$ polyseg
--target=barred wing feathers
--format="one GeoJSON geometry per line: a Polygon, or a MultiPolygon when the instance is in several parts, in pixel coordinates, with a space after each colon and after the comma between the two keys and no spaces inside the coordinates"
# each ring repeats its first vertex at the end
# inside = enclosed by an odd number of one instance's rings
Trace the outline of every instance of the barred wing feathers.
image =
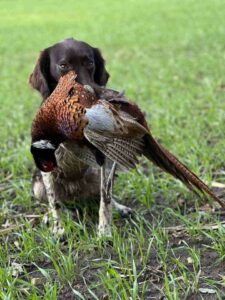
{"type": "Polygon", "coordinates": [[[135,168],[135,166],[138,162],[137,157],[143,153],[144,145],[143,135],[149,132],[133,118],[124,112],[118,112],[115,107],[110,104],[110,103],[103,100],[99,103],[88,110],[85,116],[88,120],[88,124],[84,130],[84,135],[87,140],[110,159],[116,162],[121,166],[127,169],[135,168]]]}

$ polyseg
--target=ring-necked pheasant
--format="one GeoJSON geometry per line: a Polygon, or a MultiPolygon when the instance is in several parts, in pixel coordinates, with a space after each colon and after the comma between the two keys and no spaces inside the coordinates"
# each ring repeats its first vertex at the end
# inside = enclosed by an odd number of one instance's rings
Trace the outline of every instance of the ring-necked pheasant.
{"type": "Polygon", "coordinates": [[[88,86],[83,86],[76,82],[76,73],[70,72],[61,78],[56,88],[46,102],[42,105],[35,118],[32,125],[32,141],[31,150],[36,164],[39,169],[44,172],[50,172],[58,167],[55,155],[55,152],[61,142],[69,141],[76,145],[76,153],[74,153],[77,159],[90,165],[94,163],[99,165],[101,169],[101,193],[99,216],[99,234],[111,236],[111,192],[114,173],[117,165],[123,168],[128,169],[134,168],[138,162],[137,157],[143,155],[159,167],[184,183],[189,189],[193,190],[197,189],[209,195],[218,202],[225,210],[225,202],[217,197],[198,177],[185,166],[173,155],[156,141],[151,134],[144,116],[136,104],[123,98],[113,96],[107,101],[103,99],[99,100],[93,92],[88,86]],[[105,163],[106,158],[110,159],[114,163],[107,180],[106,176],[105,163]]]}

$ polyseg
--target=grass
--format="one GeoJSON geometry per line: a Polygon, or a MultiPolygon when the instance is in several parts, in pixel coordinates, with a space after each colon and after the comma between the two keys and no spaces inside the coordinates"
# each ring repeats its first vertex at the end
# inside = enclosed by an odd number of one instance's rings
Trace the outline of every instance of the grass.
{"type": "MultiPolygon", "coordinates": [[[[209,1],[178,0],[122,1],[56,1],[2,1],[0,15],[0,35],[1,39],[0,60],[0,103],[0,148],[0,199],[1,203],[0,224],[0,299],[126,299],[224,299],[225,289],[225,244],[224,213],[210,200],[211,207],[205,205],[206,201],[198,199],[181,184],[143,160],[137,170],[119,176],[115,188],[115,195],[119,201],[135,208],[135,216],[130,220],[121,219],[115,212],[113,232],[113,247],[103,247],[96,238],[97,216],[91,219],[88,207],[75,221],[65,212],[66,243],[55,238],[41,220],[48,206],[44,203],[37,203],[31,199],[30,186],[33,163],[29,150],[31,121],[40,102],[40,96],[28,86],[28,79],[40,50],[67,37],[75,37],[102,49],[111,78],[108,86],[119,89],[125,89],[128,96],[137,102],[146,113],[154,135],[208,184],[218,182],[224,184],[224,134],[225,130],[224,113],[224,50],[225,6],[222,0],[209,1]]],[[[217,195],[224,198],[224,188],[213,188],[217,195]]]]}

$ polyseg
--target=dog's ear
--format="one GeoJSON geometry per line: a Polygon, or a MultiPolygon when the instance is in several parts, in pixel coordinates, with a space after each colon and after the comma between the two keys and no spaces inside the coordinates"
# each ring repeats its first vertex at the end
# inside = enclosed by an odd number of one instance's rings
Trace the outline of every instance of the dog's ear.
{"type": "Polygon", "coordinates": [[[49,53],[48,49],[44,49],[46,50],[41,51],[39,58],[31,75],[30,74],[29,82],[33,88],[39,91],[43,98],[44,99],[45,99],[49,96],[51,92],[50,87],[50,62],[49,53]]]}
{"type": "Polygon", "coordinates": [[[106,85],[110,75],[109,74],[106,70],[105,67],[105,62],[103,58],[99,49],[97,48],[93,48],[94,53],[95,67],[94,80],[97,84],[101,86],[105,86],[106,85]]]}

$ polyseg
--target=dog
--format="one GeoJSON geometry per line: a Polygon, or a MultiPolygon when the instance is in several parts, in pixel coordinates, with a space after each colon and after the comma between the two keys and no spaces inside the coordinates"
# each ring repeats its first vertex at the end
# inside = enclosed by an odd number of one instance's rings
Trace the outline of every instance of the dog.
{"type": "MultiPolygon", "coordinates": [[[[99,197],[99,189],[100,183],[99,168],[96,166],[88,166],[84,164],[78,164],[74,157],[76,150],[70,143],[62,143],[57,150],[56,156],[60,163],[63,172],[57,173],[58,172],[44,173],[36,169],[33,175],[32,186],[32,190],[34,198],[40,201],[49,201],[50,212],[54,219],[52,230],[54,234],[62,234],[64,230],[60,219],[62,204],[69,205],[75,202],[79,203],[99,197]]],[[[45,49],[41,52],[33,71],[29,78],[30,85],[40,93],[42,97],[43,103],[55,88],[60,77],[71,70],[75,71],[77,75],[77,81],[83,85],[88,86],[98,94],[99,90],[98,88],[106,85],[109,78],[109,74],[105,67],[105,62],[99,49],[95,48],[84,42],[76,40],[72,38],[68,38],[45,49]]],[[[114,207],[120,212],[122,216],[128,216],[133,212],[130,208],[120,204],[113,200],[114,207]]]]}

